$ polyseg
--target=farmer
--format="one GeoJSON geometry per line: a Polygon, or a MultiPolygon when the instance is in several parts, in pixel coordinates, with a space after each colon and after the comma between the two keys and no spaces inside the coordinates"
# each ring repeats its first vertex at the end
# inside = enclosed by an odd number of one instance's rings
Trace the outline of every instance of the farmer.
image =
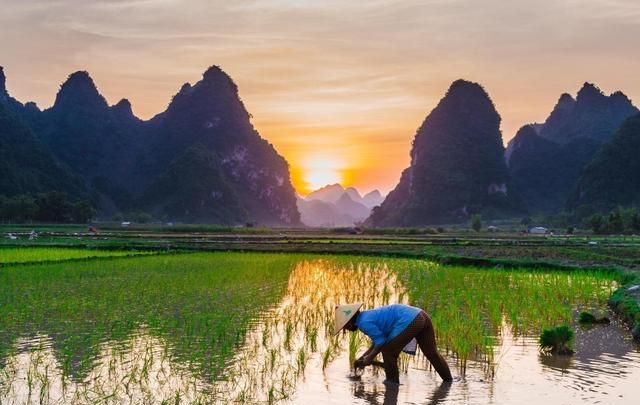
{"type": "Polygon", "coordinates": [[[385,382],[399,384],[398,357],[405,347],[415,338],[419,347],[444,381],[452,381],[451,373],[447,363],[437,351],[434,329],[431,321],[427,314],[419,308],[401,304],[395,304],[379,307],[371,310],[361,311],[362,303],[356,303],[336,306],[336,318],[334,335],[344,329],[351,331],[362,330],[372,341],[372,345],[354,364],[355,368],[362,368],[372,364],[377,354],[382,353],[386,378],[385,382]]]}

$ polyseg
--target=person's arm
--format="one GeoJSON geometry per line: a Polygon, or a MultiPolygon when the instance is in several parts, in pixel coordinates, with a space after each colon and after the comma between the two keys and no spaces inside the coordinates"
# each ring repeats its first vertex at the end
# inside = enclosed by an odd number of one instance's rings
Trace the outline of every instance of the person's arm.
{"type": "Polygon", "coordinates": [[[374,350],[375,346],[375,345],[372,344],[361,356],[361,357],[365,357],[366,356],[371,352],[374,350]]]}
{"type": "Polygon", "coordinates": [[[372,346],[355,362],[355,366],[359,368],[363,368],[364,367],[372,364],[375,358],[380,352],[382,350],[382,346],[377,346],[373,343],[372,346]]]}
{"type": "Polygon", "coordinates": [[[354,364],[356,367],[361,368],[370,365],[382,349],[382,346],[385,342],[385,337],[381,330],[372,322],[364,322],[358,325],[358,327],[361,331],[371,338],[372,342],[373,342],[371,346],[354,364]]]}

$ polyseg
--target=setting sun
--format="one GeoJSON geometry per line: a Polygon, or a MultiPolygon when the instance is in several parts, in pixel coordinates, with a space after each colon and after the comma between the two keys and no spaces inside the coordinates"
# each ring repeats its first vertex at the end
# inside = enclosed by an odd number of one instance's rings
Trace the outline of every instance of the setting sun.
{"type": "Polygon", "coordinates": [[[337,170],[326,168],[319,168],[317,169],[310,169],[305,172],[304,180],[306,184],[308,189],[315,190],[320,188],[326,185],[336,183],[340,183],[342,179],[340,174],[337,170]]]}
{"type": "Polygon", "coordinates": [[[305,158],[301,165],[300,171],[303,188],[305,192],[309,192],[330,184],[339,183],[344,183],[344,168],[342,163],[335,158],[322,155],[314,155],[305,158]]]}

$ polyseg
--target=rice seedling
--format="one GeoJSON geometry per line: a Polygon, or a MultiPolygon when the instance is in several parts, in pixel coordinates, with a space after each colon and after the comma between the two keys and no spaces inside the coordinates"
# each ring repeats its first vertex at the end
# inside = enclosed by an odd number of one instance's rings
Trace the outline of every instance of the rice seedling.
{"type": "Polygon", "coordinates": [[[310,350],[315,353],[317,350],[318,331],[318,327],[313,327],[309,329],[309,330],[306,334],[309,344],[310,350]]]}
{"type": "Polygon", "coordinates": [[[588,312],[583,311],[579,315],[579,320],[578,318],[579,323],[584,325],[595,324],[608,324],[610,323],[610,319],[606,317],[600,317],[598,318],[594,315],[588,312]]]}
{"type": "Polygon", "coordinates": [[[349,353],[349,364],[353,365],[356,359],[356,356],[362,345],[364,339],[361,334],[357,333],[349,333],[349,343],[348,347],[349,353]]]}
{"type": "Polygon", "coordinates": [[[333,351],[331,347],[332,346],[328,346],[323,353],[322,358],[322,370],[326,369],[333,358],[333,351]]]}
{"type": "Polygon", "coordinates": [[[307,360],[307,356],[305,351],[304,348],[300,348],[298,352],[297,359],[297,370],[298,374],[304,374],[304,373],[306,366],[307,360]]]}
{"type": "Polygon", "coordinates": [[[563,325],[557,327],[543,330],[539,340],[539,344],[542,351],[554,354],[565,355],[570,355],[574,353],[572,347],[574,340],[574,333],[567,325],[563,325]]]}

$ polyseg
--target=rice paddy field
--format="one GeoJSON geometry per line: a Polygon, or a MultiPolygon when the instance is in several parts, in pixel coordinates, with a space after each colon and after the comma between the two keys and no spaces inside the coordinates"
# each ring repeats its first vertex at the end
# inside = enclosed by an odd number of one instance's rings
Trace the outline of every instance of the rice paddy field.
{"type": "Polygon", "coordinates": [[[33,247],[28,248],[22,247],[5,247],[0,249],[0,265],[20,263],[26,263],[56,261],[82,259],[105,257],[116,257],[137,255],[150,254],[150,251],[103,250],[91,249],[65,248],[33,247]]]}
{"type": "Polygon", "coordinates": [[[614,273],[601,270],[564,271],[523,268],[483,268],[441,265],[425,259],[291,253],[206,252],[97,258],[96,250],[71,249],[14,247],[6,251],[0,271],[0,404],[65,404],[352,403],[356,404],[435,403],[634,403],[640,378],[640,350],[623,326],[608,312],[606,301],[618,286],[614,273]],[[453,370],[454,383],[444,385],[421,354],[401,357],[401,386],[384,385],[384,372],[371,366],[360,378],[353,378],[351,362],[371,344],[364,335],[352,333],[332,336],[335,304],[363,301],[366,309],[391,303],[407,303],[424,308],[434,321],[439,349],[453,370]],[[574,357],[540,353],[537,340],[543,329],[567,324],[576,332],[574,357]],[[581,327],[577,321],[581,310],[612,317],[612,324],[581,327]]]}

